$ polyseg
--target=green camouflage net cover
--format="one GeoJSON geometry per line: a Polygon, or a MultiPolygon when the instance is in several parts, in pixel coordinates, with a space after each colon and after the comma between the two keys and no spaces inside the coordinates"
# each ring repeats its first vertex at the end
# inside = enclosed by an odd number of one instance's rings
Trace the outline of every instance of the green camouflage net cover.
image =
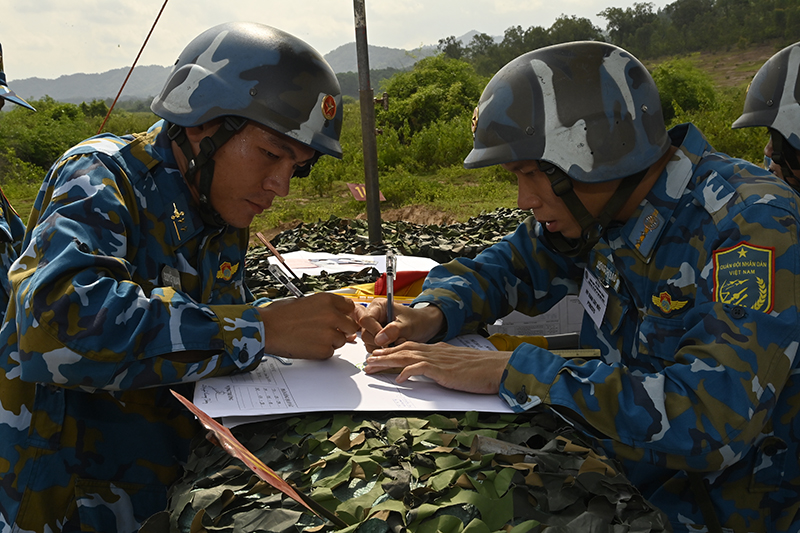
{"type": "Polygon", "coordinates": [[[570,426],[544,408],[521,414],[481,414],[473,412],[451,414],[345,413],[321,413],[238,426],[232,432],[246,447],[298,489],[337,515],[348,527],[337,527],[315,516],[255,476],[240,462],[198,435],[183,477],[171,488],[169,509],[150,518],[140,533],[188,532],[315,532],[340,531],[364,533],[415,532],[419,533],[558,532],[652,532],[671,531],[665,516],[646,501],[621,473],[614,461],[595,453],[570,426]]]}
{"type": "MultiPolygon", "coordinates": [[[[334,217],[312,224],[303,224],[292,230],[284,231],[270,241],[281,254],[299,250],[338,254],[383,255],[390,249],[396,254],[431,258],[442,264],[458,257],[473,257],[514,230],[531,212],[526,210],[502,208],[470,218],[467,222],[441,226],[414,224],[402,221],[382,221],[383,242],[379,245],[369,243],[369,229],[366,221],[334,217]]],[[[267,270],[270,253],[266,247],[255,247],[247,253],[246,283],[256,297],[276,298],[289,296],[288,292],[267,270]]],[[[305,292],[316,292],[340,288],[344,286],[374,282],[380,274],[375,268],[367,268],[357,273],[323,274],[319,276],[302,275],[300,284],[305,292]]]]}
{"type": "MultiPolygon", "coordinates": [[[[544,408],[519,415],[494,415],[471,412],[454,414],[325,413],[243,425],[232,432],[251,451],[295,486],[334,513],[350,527],[342,529],[314,516],[255,476],[243,464],[198,435],[182,479],[171,487],[169,509],[149,519],[140,532],[155,533],[344,531],[363,533],[432,532],[492,532],[657,532],[670,530],[665,516],[646,502],[610,459],[595,454],[573,428],[544,408]]],[[[367,222],[334,218],[280,233],[271,242],[282,254],[297,250],[367,255],[382,254],[390,249],[400,254],[428,257],[442,263],[459,256],[472,257],[515,229],[530,213],[516,209],[500,209],[470,219],[467,223],[430,227],[401,222],[382,222],[383,244],[375,246],[369,243],[367,222]]],[[[257,296],[282,297],[288,294],[265,270],[270,253],[263,246],[248,252],[247,283],[257,296]]],[[[374,282],[380,273],[372,267],[358,272],[301,277],[306,291],[323,291],[353,284],[374,282]]]]}

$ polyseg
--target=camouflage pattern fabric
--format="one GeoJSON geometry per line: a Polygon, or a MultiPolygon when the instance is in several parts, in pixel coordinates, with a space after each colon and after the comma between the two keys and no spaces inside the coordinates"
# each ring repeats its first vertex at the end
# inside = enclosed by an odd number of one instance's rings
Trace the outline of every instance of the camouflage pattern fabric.
{"type": "MultiPolygon", "coordinates": [[[[232,430],[235,436],[270,467],[350,526],[337,531],[356,533],[423,532],[507,532],[511,533],[580,531],[585,533],[670,531],[666,517],[641,497],[612,460],[593,452],[575,431],[548,410],[536,409],[518,416],[463,413],[408,415],[401,413],[363,413],[313,414],[240,426],[232,430]]],[[[169,509],[148,519],[140,533],[211,532],[322,532],[335,530],[330,522],[319,519],[260,480],[240,462],[199,436],[193,443],[193,450],[182,478],[171,488],[169,509]]]]}
{"type": "Polygon", "coordinates": [[[528,314],[543,313],[567,294],[578,294],[585,272],[590,272],[609,297],[599,328],[586,314],[581,335],[582,346],[601,350],[601,359],[566,360],[533,345],[522,345],[514,351],[501,386],[501,396],[520,412],[542,403],[565,408],[607,454],[621,462],[629,479],[647,499],[667,513],[676,531],[706,531],[695,490],[709,493],[715,514],[726,532],[796,532],[800,530],[800,436],[798,360],[800,281],[798,197],[787,184],[755,165],[715,153],[698,130],[687,123],[669,131],[677,152],[629,222],[612,227],[584,260],[561,257],[546,246],[541,225],[530,219],[511,235],[472,260],[457,260],[432,270],[417,301],[435,301],[447,317],[447,339],[507,314],[513,308],[528,314]],[[689,483],[690,473],[698,473],[703,483],[689,483]]]}
{"type": "Polygon", "coordinates": [[[21,218],[10,203],[0,188],[0,269],[1,273],[0,278],[0,320],[2,320],[6,310],[11,290],[11,285],[7,275],[7,271],[20,254],[25,230],[25,225],[21,218]]]}
{"type": "Polygon", "coordinates": [[[166,506],[166,488],[177,478],[199,424],[169,393],[169,385],[191,398],[191,383],[207,376],[252,370],[263,356],[263,325],[244,281],[244,259],[249,235],[245,229],[205,227],[194,209],[190,193],[177,167],[161,121],[144,134],[121,137],[106,134],[87,140],[67,152],[50,170],[36,199],[21,255],[8,274],[14,291],[0,337],[0,531],[135,531],[146,518],[166,506]],[[198,363],[182,363],[162,357],[173,352],[210,349],[219,352],[198,363]]]}
{"type": "Polygon", "coordinates": [[[319,52],[297,37],[276,28],[253,22],[227,22],[210,28],[193,39],[180,54],[161,92],[152,100],[151,109],[157,116],[184,127],[200,125],[219,117],[231,115],[252,120],[285,135],[322,153],[341,158],[342,150],[339,140],[343,119],[343,109],[340,85],[334,71],[319,52]]]}
{"type": "Polygon", "coordinates": [[[578,41],[539,48],[515,58],[498,71],[486,86],[473,116],[474,148],[463,161],[466,169],[526,160],[546,161],[561,169],[573,179],[582,182],[595,183],[619,179],[647,168],[660,158],[670,146],[665,129],[658,90],[646,67],[628,52],[610,43],[578,41]]]}

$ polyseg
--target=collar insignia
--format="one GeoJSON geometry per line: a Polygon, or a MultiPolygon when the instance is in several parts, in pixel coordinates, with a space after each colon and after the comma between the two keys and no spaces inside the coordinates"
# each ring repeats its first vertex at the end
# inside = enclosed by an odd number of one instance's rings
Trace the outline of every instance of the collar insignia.
{"type": "Polygon", "coordinates": [[[630,235],[630,239],[635,248],[646,258],[652,250],[663,227],[665,221],[659,212],[653,206],[648,204],[637,221],[630,235]]]}
{"type": "Polygon", "coordinates": [[[185,213],[177,208],[176,204],[174,202],[173,205],[174,211],[171,217],[176,234],[179,241],[181,241],[181,232],[185,232],[187,228],[185,224],[185,213]]]}

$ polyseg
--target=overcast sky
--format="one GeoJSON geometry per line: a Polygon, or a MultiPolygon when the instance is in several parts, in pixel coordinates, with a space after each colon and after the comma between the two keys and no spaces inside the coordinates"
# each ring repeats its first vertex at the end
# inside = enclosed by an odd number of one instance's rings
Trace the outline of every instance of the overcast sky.
{"type": "MultiPolygon", "coordinates": [[[[34,77],[49,79],[80,72],[95,73],[131,66],[164,4],[164,0],[0,0],[0,43],[3,47],[6,76],[13,90],[13,80],[34,77]]],[[[540,26],[548,28],[561,14],[589,18],[598,27],[605,30],[606,20],[596,14],[608,7],[628,8],[634,4],[632,0],[365,0],[368,44],[407,49],[438,43],[439,39],[452,35],[458,37],[472,30],[499,36],[510,26],[540,26]]],[[[324,54],[355,39],[353,2],[349,0],[169,0],[137,64],[171,66],[185,45],[201,32],[219,23],[237,20],[256,21],[276,27],[296,35],[324,54]]],[[[653,0],[656,10],[672,2],[664,0],[653,0]]]]}

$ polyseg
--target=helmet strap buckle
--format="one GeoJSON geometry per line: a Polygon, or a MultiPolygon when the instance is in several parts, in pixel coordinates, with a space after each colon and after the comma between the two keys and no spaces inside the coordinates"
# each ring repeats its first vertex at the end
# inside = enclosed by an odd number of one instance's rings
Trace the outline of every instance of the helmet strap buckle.
{"type": "Polygon", "coordinates": [[[200,176],[197,184],[199,201],[199,210],[201,217],[205,223],[214,226],[222,226],[226,224],[224,220],[211,205],[211,184],[214,172],[214,163],[213,158],[218,148],[226,142],[242,129],[247,122],[246,118],[231,116],[226,116],[222,126],[210,136],[204,137],[199,143],[197,156],[194,154],[184,127],[168,123],[167,133],[170,140],[176,142],[186,158],[188,167],[186,174],[187,181],[191,183],[199,170],[200,176]]]}
{"type": "Polygon", "coordinates": [[[769,130],[772,143],[772,160],[780,166],[784,179],[797,190],[796,184],[795,172],[800,169],[800,164],[795,150],[782,134],[771,128],[769,130]]]}
{"type": "Polygon", "coordinates": [[[560,235],[548,238],[557,251],[571,257],[575,257],[586,254],[603,236],[609,224],[630,198],[634,191],[649,169],[648,168],[622,179],[614,194],[604,207],[601,213],[596,217],[589,212],[574,191],[570,177],[561,169],[549,164],[544,165],[540,161],[539,166],[549,177],[554,193],[561,198],[581,228],[581,237],[577,239],[569,239],[560,235]]]}

